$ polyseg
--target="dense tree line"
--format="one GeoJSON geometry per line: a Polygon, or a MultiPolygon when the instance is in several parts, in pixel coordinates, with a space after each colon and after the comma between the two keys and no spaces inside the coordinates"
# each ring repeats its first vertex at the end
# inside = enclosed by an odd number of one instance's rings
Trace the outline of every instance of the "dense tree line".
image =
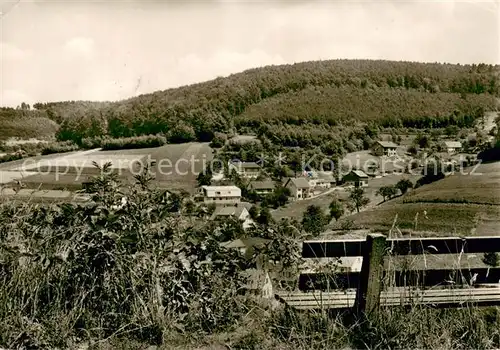
{"type": "Polygon", "coordinates": [[[236,126],[249,126],[258,128],[264,123],[276,123],[292,125],[322,125],[330,127],[342,125],[351,125],[356,122],[375,122],[384,127],[438,128],[454,125],[461,127],[471,127],[477,117],[483,117],[484,109],[494,109],[496,105],[494,97],[486,94],[462,96],[457,93],[436,93],[432,94],[416,90],[382,88],[376,89],[363,89],[350,86],[336,87],[328,86],[326,87],[311,87],[297,92],[279,95],[257,104],[251,106],[234,120],[236,126]]]}
{"type": "Polygon", "coordinates": [[[267,67],[248,70],[228,77],[139,96],[124,101],[99,103],[74,101],[50,103],[37,103],[32,106],[60,125],[58,136],[59,140],[72,140],[79,143],[82,138],[100,136],[106,134],[112,137],[128,137],[150,134],[165,134],[170,142],[183,142],[193,140],[210,141],[217,132],[226,133],[264,117],[267,122],[274,118],[286,123],[295,125],[303,122],[333,126],[347,123],[353,120],[368,121],[374,120],[386,126],[427,127],[445,126],[449,124],[468,125],[480,107],[489,108],[492,100],[487,96],[499,94],[500,81],[495,72],[497,66],[485,65],[460,65],[362,60],[331,60],[267,67]]]}

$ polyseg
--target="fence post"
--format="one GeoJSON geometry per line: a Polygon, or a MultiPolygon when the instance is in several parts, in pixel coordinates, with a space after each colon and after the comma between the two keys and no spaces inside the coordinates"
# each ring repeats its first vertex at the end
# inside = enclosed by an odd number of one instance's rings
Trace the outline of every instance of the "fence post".
{"type": "Polygon", "coordinates": [[[359,285],[357,290],[355,304],[355,310],[359,316],[372,314],[377,312],[380,304],[380,295],[382,287],[382,281],[384,266],[384,259],[386,248],[386,237],[381,234],[371,234],[367,237],[360,275],[359,285]]]}

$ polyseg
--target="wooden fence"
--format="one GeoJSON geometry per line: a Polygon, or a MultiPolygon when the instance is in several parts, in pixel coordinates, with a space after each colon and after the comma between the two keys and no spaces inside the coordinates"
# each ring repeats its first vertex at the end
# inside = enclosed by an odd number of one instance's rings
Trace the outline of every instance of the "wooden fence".
{"type": "MultiPolygon", "coordinates": [[[[327,241],[307,241],[303,243],[302,258],[335,258],[363,256],[361,272],[343,272],[338,275],[337,284],[333,284],[336,288],[345,290],[325,291],[313,287],[311,292],[280,293],[277,297],[289,305],[299,309],[328,308],[354,308],[357,313],[370,314],[377,311],[379,306],[410,305],[415,303],[448,306],[455,306],[467,303],[478,305],[500,305],[500,268],[492,267],[457,269],[414,269],[394,271],[388,270],[384,262],[388,256],[428,255],[488,253],[500,251],[500,237],[434,238],[416,238],[386,239],[385,235],[371,234],[364,240],[327,241]],[[434,288],[438,283],[441,288],[434,288]]],[[[314,273],[304,277],[314,280],[314,273]]],[[[309,289],[302,282],[301,290],[309,289]]]]}

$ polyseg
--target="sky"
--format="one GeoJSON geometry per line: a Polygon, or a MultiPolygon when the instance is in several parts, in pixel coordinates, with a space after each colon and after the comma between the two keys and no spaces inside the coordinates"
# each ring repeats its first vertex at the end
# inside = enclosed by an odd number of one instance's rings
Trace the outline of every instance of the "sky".
{"type": "Polygon", "coordinates": [[[74,100],[114,101],[146,93],[208,80],[254,67],[339,58],[378,59],[432,62],[500,64],[500,0],[483,2],[467,1],[385,1],[283,0],[259,1],[255,0],[121,1],[116,0],[98,1],[0,0],[0,106],[16,106],[22,103],[74,100]]]}

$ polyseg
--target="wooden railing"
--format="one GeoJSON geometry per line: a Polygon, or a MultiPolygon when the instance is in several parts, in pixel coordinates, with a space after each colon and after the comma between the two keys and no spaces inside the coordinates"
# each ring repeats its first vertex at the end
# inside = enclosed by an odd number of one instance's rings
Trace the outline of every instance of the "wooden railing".
{"type": "MultiPolygon", "coordinates": [[[[419,255],[468,254],[500,252],[500,237],[434,238],[420,238],[386,239],[385,235],[371,234],[364,240],[327,241],[307,241],[303,243],[302,258],[336,258],[363,256],[361,272],[343,272],[338,275],[340,283],[333,284],[335,288],[345,290],[325,291],[314,287],[312,292],[279,293],[278,297],[289,305],[300,309],[323,308],[353,308],[358,313],[369,314],[377,311],[380,305],[390,306],[395,305],[408,305],[416,303],[451,306],[466,303],[474,303],[480,305],[500,305],[500,268],[493,267],[469,268],[424,269],[390,270],[384,261],[395,256],[419,255]],[[435,285],[441,285],[438,290],[435,285]]],[[[315,274],[302,275],[301,289],[311,289],[305,286],[304,280],[313,279],[315,274]]]]}

